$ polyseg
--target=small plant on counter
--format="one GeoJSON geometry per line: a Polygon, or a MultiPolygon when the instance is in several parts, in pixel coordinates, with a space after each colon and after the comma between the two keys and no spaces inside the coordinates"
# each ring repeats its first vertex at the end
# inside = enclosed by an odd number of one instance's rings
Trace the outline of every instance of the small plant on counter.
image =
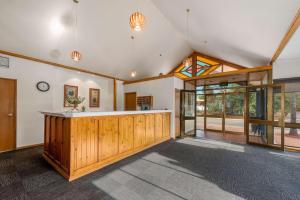
{"type": "Polygon", "coordinates": [[[82,97],[68,96],[66,99],[67,102],[73,106],[73,109],[70,111],[79,111],[78,109],[78,105],[84,102],[86,100],[84,99],[86,98],[82,97]]]}

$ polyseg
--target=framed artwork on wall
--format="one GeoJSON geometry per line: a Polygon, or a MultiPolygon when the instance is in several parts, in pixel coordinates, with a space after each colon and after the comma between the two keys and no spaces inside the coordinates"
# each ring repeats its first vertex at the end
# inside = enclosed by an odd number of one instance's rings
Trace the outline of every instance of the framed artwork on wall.
{"type": "Polygon", "coordinates": [[[74,107],[71,105],[66,101],[67,97],[71,96],[78,97],[78,86],[64,85],[64,107],[74,107]]]}
{"type": "Polygon", "coordinates": [[[89,107],[100,107],[100,89],[98,89],[90,88],[89,91],[89,107]]]}

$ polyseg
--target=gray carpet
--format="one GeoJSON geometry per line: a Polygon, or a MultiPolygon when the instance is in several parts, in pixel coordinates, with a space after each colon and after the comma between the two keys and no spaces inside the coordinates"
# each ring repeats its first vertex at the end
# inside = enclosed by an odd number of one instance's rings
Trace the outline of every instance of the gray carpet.
{"type": "Polygon", "coordinates": [[[79,179],[70,183],[65,180],[50,167],[41,157],[42,149],[41,147],[0,154],[0,199],[24,199],[61,200],[70,199],[74,200],[111,199],[137,200],[142,199],[157,200],[190,199],[199,200],[206,199],[211,200],[252,199],[267,200],[286,199],[300,200],[300,154],[283,152],[247,145],[237,145],[213,141],[191,139],[187,138],[176,142],[172,141],[160,145],[79,179]]]}

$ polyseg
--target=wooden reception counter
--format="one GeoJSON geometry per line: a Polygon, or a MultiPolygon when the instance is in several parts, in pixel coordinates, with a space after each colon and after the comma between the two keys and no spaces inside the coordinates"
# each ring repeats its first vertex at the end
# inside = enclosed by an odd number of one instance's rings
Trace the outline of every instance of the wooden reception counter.
{"type": "Polygon", "coordinates": [[[152,111],[132,111],[110,112],[95,112],[73,113],[63,113],[41,112],[45,115],[44,142],[44,152],[43,157],[62,175],[70,181],[92,172],[141,151],[170,139],[170,111],[162,110],[156,110],[152,111]]]}

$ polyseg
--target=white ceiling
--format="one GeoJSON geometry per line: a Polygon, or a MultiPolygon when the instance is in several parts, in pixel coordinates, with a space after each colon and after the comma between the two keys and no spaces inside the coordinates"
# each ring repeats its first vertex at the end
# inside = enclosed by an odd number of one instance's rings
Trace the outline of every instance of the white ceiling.
{"type": "Polygon", "coordinates": [[[300,0],[207,0],[172,0],[172,4],[170,0],[152,0],[155,4],[170,21],[177,30],[184,34],[186,28],[185,11],[186,7],[191,9],[189,16],[190,26],[190,38],[189,43],[193,49],[210,55],[228,60],[249,67],[264,65],[268,63],[276,50],[281,40],[284,36],[297,11],[300,7],[300,0]],[[204,41],[207,41],[206,45],[204,41]]]}
{"type": "Polygon", "coordinates": [[[80,0],[78,8],[78,48],[82,55],[82,59],[79,63],[73,62],[70,58],[70,53],[76,46],[74,43],[74,27],[73,0],[1,0],[0,13],[0,49],[74,66],[109,75],[125,79],[131,79],[130,72],[134,70],[137,71],[137,78],[156,76],[160,73],[167,73],[175,66],[179,63],[181,59],[190,54],[192,50],[187,44],[182,35],[177,32],[169,22],[149,0],[80,0]],[[130,30],[129,23],[129,15],[138,9],[146,16],[147,23],[143,32],[135,34],[130,30]],[[52,22],[58,21],[64,30],[59,34],[52,30],[60,30],[61,27],[52,22]],[[133,43],[131,37],[133,33],[136,37],[133,43]]]}
{"type": "Polygon", "coordinates": [[[82,60],[77,64],[70,59],[70,52],[76,47],[73,28],[74,21],[72,13],[73,4],[71,0],[1,0],[0,13],[0,49],[77,67],[130,80],[130,71],[137,71],[136,79],[153,76],[168,72],[194,50],[213,56],[248,66],[266,65],[274,53],[290,24],[300,5],[300,0],[205,0],[80,0],[78,11],[78,48],[82,55],[82,60]],[[137,9],[146,16],[147,22],[144,31],[136,34],[129,29],[129,15],[137,9]],[[186,41],[186,8],[190,8],[190,27],[191,37],[186,41]],[[129,38],[134,34],[136,36],[134,42],[129,38]]]}
{"type": "Polygon", "coordinates": [[[283,59],[300,59],[300,29],[299,27],[292,37],[280,55],[279,54],[278,60],[283,59]]]}

